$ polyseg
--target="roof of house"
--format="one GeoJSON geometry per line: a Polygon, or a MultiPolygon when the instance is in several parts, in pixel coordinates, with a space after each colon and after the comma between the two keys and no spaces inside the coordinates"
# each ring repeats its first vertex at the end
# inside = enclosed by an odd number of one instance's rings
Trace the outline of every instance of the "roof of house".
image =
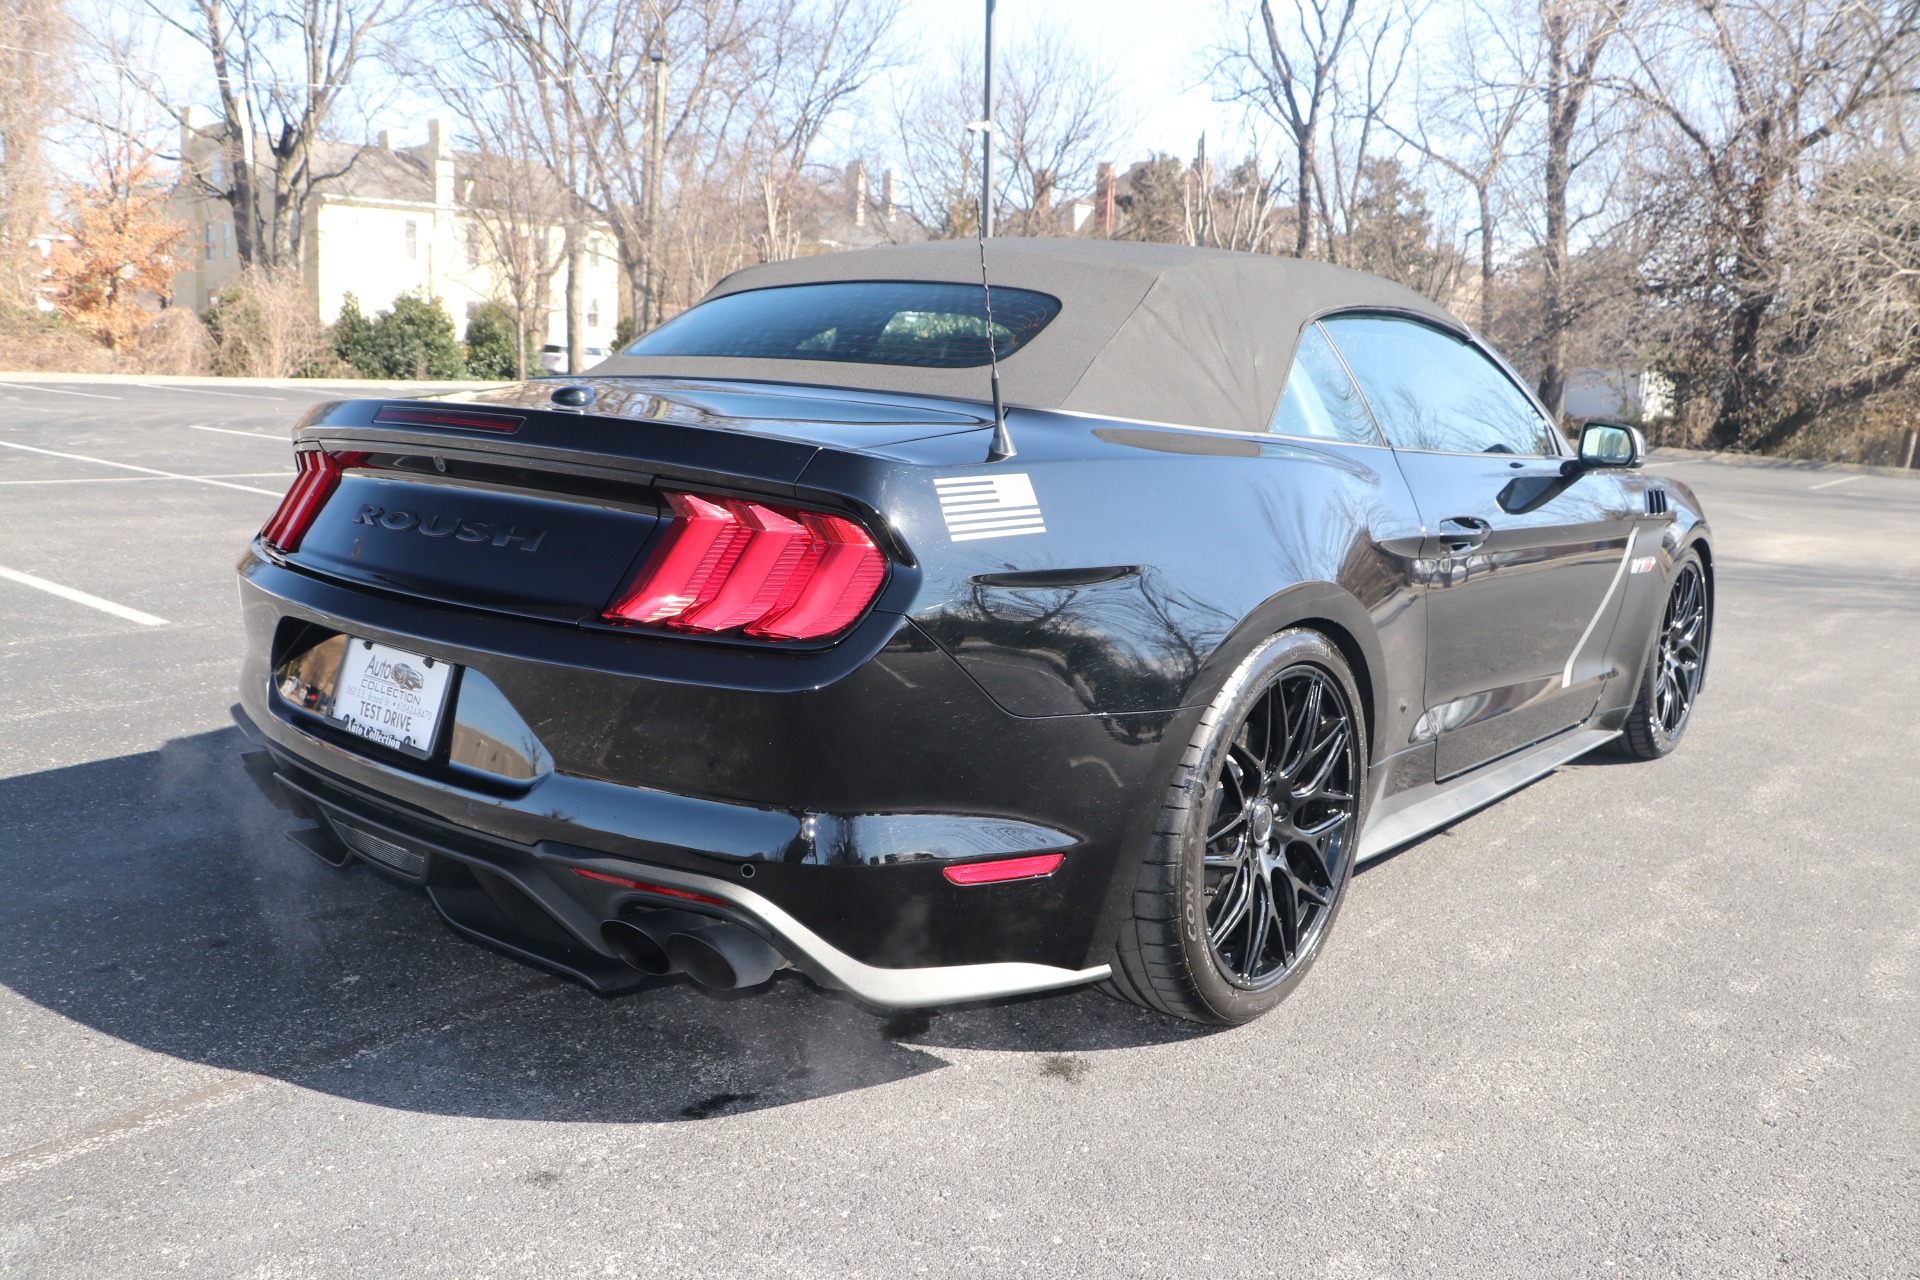
{"type": "MultiPolygon", "coordinates": [[[[988,277],[993,285],[1036,290],[1060,300],[1060,313],[1040,334],[999,362],[1006,401],[1012,404],[1134,419],[1246,431],[1265,431],[1282,393],[1298,335],[1311,318],[1333,310],[1360,307],[1416,314],[1463,333],[1464,326],[1432,301],[1385,279],[1321,263],[1274,256],[1123,241],[1042,238],[991,240],[987,251],[988,277]]],[[[988,390],[984,370],[783,359],[615,355],[595,368],[595,374],[738,378],[899,391],[981,400],[988,390]]],[[[887,246],[762,264],[735,272],[716,285],[703,301],[749,290],[831,281],[919,280],[974,284],[981,280],[978,245],[970,240],[887,246]]]]}
{"type": "Polygon", "coordinates": [[[433,203],[435,198],[434,177],[430,163],[415,151],[337,142],[316,142],[312,149],[311,170],[322,177],[317,189],[325,196],[433,203]]]}

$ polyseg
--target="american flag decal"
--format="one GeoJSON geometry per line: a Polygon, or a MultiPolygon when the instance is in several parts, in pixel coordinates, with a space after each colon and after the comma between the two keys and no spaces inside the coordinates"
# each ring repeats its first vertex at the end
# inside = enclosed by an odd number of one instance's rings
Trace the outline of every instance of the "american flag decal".
{"type": "Polygon", "coordinates": [[[955,542],[1047,532],[1030,478],[1025,472],[988,475],[938,479],[934,480],[948,534],[955,542]]]}

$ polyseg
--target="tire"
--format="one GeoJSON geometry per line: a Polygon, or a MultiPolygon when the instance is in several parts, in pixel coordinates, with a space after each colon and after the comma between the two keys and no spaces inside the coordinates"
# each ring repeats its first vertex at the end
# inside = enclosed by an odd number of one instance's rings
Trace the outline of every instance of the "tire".
{"type": "Polygon", "coordinates": [[[1361,699],[1347,664],[1331,643],[1314,631],[1289,630],[1269,638],[1241,663],[1203,715],[1167,786],[1163,809],[1138,873],[1131,914],[1122,924],[1106,989],[1121,998],[1172,1016],[1212,1025],[1245,1024],[1275,1006],[1299,983],[1323,947],[1344,900],[1365,818],[1367,741],[1361,699]]]}
{"type": "Polygon", "coordinates": [[[1678,561],[1667,594],[1666,604],[1649,646],[1639,688],[1616,746],[1617,752],[1630,759],[1648,761],[1668,756],[1678,745],[1689,723],[1705,675],[1712,624],[1711,590],[1699,553],[1689,548],[1678,561]]]}

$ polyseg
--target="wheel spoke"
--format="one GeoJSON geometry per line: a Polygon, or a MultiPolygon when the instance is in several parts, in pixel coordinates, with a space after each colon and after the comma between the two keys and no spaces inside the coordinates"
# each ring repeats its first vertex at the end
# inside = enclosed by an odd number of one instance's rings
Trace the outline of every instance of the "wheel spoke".
{"type": "Polygon", "coordinates": [[[1250,900],[1251,918],[1248,928],[1249,938],[1241,969],[1241,976],[1251,978],[1259,973],[1272,919],[1272,885],[1267,876],[1256,873],[1251,877],[1252,891],[1250,900]]]}
{"type": "Polygon", "coordinates": [[[1223,948],[1246,914],[1251,898],[1251,883],[1253,878],[1243,864],[1239,872],[1229,881],[1224,881],[1217,892],[1215,902],[1231,889],[1233,893],[1230,904],[1210,927],[1208,935],[1216,948],[1223,948]]]}
{"type": "Polygon", "coordinates": [[[1247,819],[1244,809],[1231,819],[1207,834],[1207,843],[1210,845],[1243,825],[1247,819]]]}
{"type": "Polygon", "coordinates": [[[1323,687],[1319,679],[1312,679],[1305,704],[1302,708],[1297,723],[1289,730],[1289,738],[1282,766],[1278,771],[1279,776],[1290,780],[1304,765],[1311,748],[1311,736],[1319,721],[1323,687]]]}
{"type": "Polygon", "coordinates": [[[1345,825],[1351,818],[1351,813],[1340,809],[1318,823],[1296,827],[1300,835],[1309,839],[1317,839],[1345,825]]]}
{"type": "Polygon", "coordinates": [[[1303,786],[1294,788],[1292,794],[1296,801],[1312,797],[1322,790],[1335,768],[1343,761],[1347,730],[1346,722],[1342,721],[1337,723],[1325,738],[1310,750],[1309,759],[1316,757],[1324,748],[1325,756],[1313,778],[1303,786]]]}
{"type": "Polygon", "coordinates": [[[1274,762],[1275,748],[1275,703],[1277,699],[1275,691],[1270,691],[1262,697],[1254,715],[1249,715],[1249,728],[1257,717],[1261,725],[1261,748],[1256,757],[1259,775],[1263,778],[1270,772],[1274,762]]]}
{"type": "Polygon", "coordinates": [[[1290,876],[1286,882],[1287,892],[1278,896],[1281,900],[1277,902],[1275,914],[1280,927],[1282,952],[1286,963],[1291,963],[1297,956],[1301,942],[1300,916],[1296,894],[1290,876]]]}

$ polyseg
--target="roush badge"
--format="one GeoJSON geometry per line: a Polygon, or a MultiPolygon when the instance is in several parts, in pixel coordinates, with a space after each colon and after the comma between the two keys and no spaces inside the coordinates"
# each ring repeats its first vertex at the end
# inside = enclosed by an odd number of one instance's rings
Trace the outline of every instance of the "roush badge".
{"type": "Polygon", "coordinates": [[[524,529],[517,525],[499,526],[492,522],[470,520],[459,516],[384,509],[371,503],[362,506],[353,518],[353,524],[374,526],[397,532],[413,530],[429,538],[451,538],[466,543],[490,543],[495,547],[517,546],[521,551],[536,552],[546,532],[538,528],[524,529]]]}
{"type": "Polygon", "coordinates": [[[934,483],[948,535],[954,542],[1046,533],[1042,512],[1028,473],[997,474],[936,479],[934,483]]]}

